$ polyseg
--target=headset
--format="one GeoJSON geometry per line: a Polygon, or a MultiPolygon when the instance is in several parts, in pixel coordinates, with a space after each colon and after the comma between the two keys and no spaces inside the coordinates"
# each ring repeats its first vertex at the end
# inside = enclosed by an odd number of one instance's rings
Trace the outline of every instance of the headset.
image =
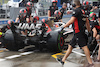
{"type": "MultiPolygon", "coordinates": [[[[73,7],[76,7],[76,4],[72,4],[73,7]]],[[[80,6],[82,5],[81,3],[80,6]]]]}
{"type": "MultiPolygon", "coordinates": [[[[77,7],[76,6],[75,2],[74,4],[72,4],[73,7],[77,7]]],[[[81,7],[81,4],[80,5],[81,7]]]]}
{"type": "Polygon", "coordinates": [[[76,4],[72,4],[73,7],[76,7],[76,4]]]}

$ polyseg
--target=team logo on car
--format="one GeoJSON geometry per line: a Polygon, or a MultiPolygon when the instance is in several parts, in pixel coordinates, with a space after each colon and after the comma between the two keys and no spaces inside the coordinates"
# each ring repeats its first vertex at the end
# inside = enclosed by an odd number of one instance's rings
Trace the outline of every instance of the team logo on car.
{"type": "Polygon", "coordinates": [[[17,28],[20,29],[26,29],[30,30],[35,29],[35,27],[33,23],[32,24],[24,23],[20,23],[17,28]]]}

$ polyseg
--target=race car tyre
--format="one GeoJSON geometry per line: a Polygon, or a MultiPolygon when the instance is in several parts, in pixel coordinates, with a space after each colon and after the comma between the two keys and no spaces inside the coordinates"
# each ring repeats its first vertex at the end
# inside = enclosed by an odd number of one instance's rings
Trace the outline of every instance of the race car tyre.
{"type": "Polygon", "coordinates": [[[18,35],[16,35],[17,39],[15,41],[15,39],[11,31],[12,30],[8,30],[5,34],[4,39],[5,43],[4,41],[4,45],[8,50],[13,51],[18,51],[18,50],[23,48],[24,47],[25,47],[24,41],[22,41],[21,37],[18,35]]]}
{"type": "Polygon", "coordinates": [[[87,45],[90,51],[93,52],[94,48],[95,49],[97,45],[97,41],[95,40],[93,44],[91,43],[92,41],[92,37],[89,37],[88,40],[88,45],[87,45]]]}
{"type": "Polygon", "coordinates": [[[64,46],[64,39],[62,34],[64,33],[60,32],[62,33],[58,33],[58,31],[51,31],[50,33],[50,37],[47,42],[48,46],[48,49],[51,51],[57,52],[61,52],[64,46]]]}
{"type": "Polygon", "coordinates": [[[13,40],[12,42],[6,41],[5,47],[9,50],[12,51],[18,51],[20,49],[25,48],[21,45],[24,44],[22,42],[18,42],[17,45],[13,40]]]}

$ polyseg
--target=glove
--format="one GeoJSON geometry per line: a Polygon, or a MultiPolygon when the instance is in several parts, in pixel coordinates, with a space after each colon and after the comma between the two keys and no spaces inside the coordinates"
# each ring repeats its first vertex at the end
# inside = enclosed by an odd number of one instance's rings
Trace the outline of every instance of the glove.
{"type": "Polygon", "coordinates": [[[93,43],[97,40],[96,39],[94,36],[93,39],[91,43],[91,44],[95,44],[93,43]]]}
{"type": "Polygon", "coordinates": [[[4,36],[6,34],[1,32],[0,31],[0,35],[4,36]]]}

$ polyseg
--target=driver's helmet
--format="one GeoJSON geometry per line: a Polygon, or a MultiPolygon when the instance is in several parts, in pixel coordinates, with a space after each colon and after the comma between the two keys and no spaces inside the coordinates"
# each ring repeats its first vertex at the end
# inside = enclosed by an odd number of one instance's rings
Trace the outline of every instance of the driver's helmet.
{"type": "Polygon", "coordinates": [[[33,18],[34,22],[39,21],[39,17],[37,16],[36,16],[33,18]]]}
{"type": "Polygon", "coordinates": [[[26,9],[24,8],[22,9],[20,9],[19,14],[20,12],[20,16],[25,17],[27,13],[26,9]]]}
{"type": "Polygon", "coordinates": [[[39,21],[39,17],[37,16],[35,16],[34,19],[38,21],[39,21]]]}
{"type": "Polygon", "coordinates": [[[31,2],[27,2],[26,7],[32,8],[33,7],[33,3],[31,2]]]}
{"type": "Polygon", "coordinates": [[[84,1],[83,4],[83,6],[85,10],[88,9],[89,3],[88,1],[84,1]]]}
{"type": "Polygon", "coordinates": [[[44,19],[40,20],[44,23],[46,23],[46,19],[44,19]]]}
{"type": "Polygon", "coordinates": [[[61,13],[61,12],[57,10],[53,13],[56,15],[60,15],[61,13]]]}
{"type": "Polygon", "coordinates": [[[89,16],[89,20],[91,21],[95,21],[96,19],[97,18],[95,13],[91,13],[89,16]]]}
{"type": "Polygon", "coordinates": [[[56,16],[57,17],[61,15],[61,12],[57,10],[54,12],[55,17],[56,16]]]}
{"type": "Polygon", "coordinates": [[[10,24],[15,22],[13,20],[9,20],[7,23],[10,25],[12,25],[10,24]]]}
{"type": "Polygon", "coordinates": [[[56,3],[56,5],[58,1],[56,0],[52,0],[52,3],[56,3]]]}

